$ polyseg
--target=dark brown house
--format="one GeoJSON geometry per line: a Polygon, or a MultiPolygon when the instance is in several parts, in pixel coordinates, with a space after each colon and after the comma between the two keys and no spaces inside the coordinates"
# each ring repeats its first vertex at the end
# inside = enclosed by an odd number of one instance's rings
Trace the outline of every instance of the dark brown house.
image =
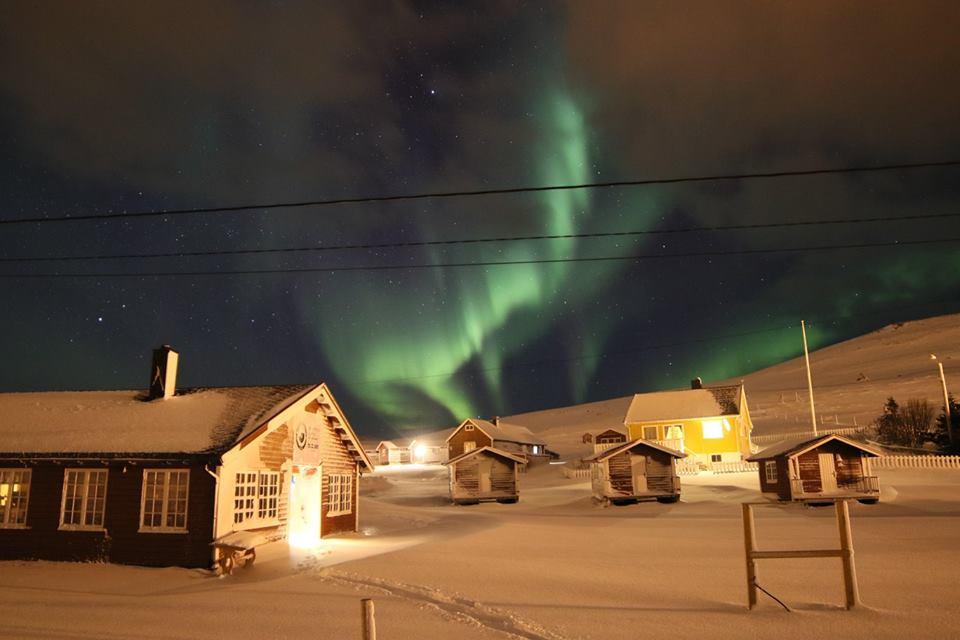
{"type": "Polygon", "coordinates": [[[373,468],[326,384],[175,389],[177,353],[166,346],[155,353],[151,391],[112,391],[5,393],[0,396],[0,559],[92,560],[145,565],[207,567],[219,558],[215,541],[247,548],[265,540],[283,538],[306,545],[320,536],[357,529],[357,488],[359,472],[373,468]]]}
{"type": "Polygon", "coordinates": [[[864,503],[874,503],[879,500],[880,492],[878,478],[872,474],[870,459],[882,455],[873,449],[838,435],[828,434],[787,440],[750,456],[748,460],[758,463],[761,492],[775,494],[780,500],[813,502],[838,498],[855,498],[864,503]]]}
{"type": "Polygon", "coordinates": [[[445,438],[448,446],[448,459],[452,460],[466,452],[483,447],[490,447],[522,456],[528,463],[555,459],[558,455],[548,450],[545,442],[523,426],[506,423],[495,417],[492,421],[477,419],[466,419],[445,438]]]}

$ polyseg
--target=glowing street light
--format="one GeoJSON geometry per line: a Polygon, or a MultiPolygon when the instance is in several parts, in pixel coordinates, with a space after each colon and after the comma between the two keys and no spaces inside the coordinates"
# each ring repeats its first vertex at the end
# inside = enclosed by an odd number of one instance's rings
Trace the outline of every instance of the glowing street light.
{"type": "Polygon", "coordinates": [[[950,409],[949,396],[945,379],[942,361],[939,360],[935,354],[930,354],[930,358],[936,361],[938,366],[940,379],[942,386],[944,400],[945,414],[945,424],[949,439],[950,444],[953,445],[954,441],[950,409]]]}

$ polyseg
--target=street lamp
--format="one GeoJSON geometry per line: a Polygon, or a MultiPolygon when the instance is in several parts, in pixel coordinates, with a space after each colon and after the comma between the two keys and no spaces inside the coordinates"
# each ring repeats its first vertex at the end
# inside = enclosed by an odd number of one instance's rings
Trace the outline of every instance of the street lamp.
{"type": "Polygon", "coordinates": [[[944,400],[945,412],[945,425],[951,446],[954,444],[954,440],[951,417],[949,396],[945,379],[943,365],[941,360],[939,360],[935,354],[930,354],[930,358],[937,362],[944,400]]]}

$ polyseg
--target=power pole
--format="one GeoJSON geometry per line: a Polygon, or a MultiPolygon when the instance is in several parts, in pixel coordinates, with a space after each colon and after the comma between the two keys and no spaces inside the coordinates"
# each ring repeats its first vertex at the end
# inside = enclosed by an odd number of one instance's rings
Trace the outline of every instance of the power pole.
{"type": "Polygon", "coordinates": [[[814,437],[818,435],[814,402],[811,371],[810,366],[807,340],[804,320],[801,320],[801,325],[803,340],[804,352],[808,385],[811,419],[812,428],[814,437]]]}
{"type": "Polygon", "coordinates": [[[940,380],[942,385],[942,389],[944,398],[945,414],[945,425],[951,446],[954,444],[954,437],[952,425],[950,406],[949,396],[946,384],[942,361],[937,359],[940,380]]]}

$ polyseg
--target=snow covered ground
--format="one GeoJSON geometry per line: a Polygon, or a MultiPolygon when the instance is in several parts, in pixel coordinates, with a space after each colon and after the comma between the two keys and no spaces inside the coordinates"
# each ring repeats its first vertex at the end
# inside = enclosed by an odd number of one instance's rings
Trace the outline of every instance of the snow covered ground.
{"type": "MultiPolygon", "coordinates": [[[[410,466],[380,471],[362,480],[361,533],[324,542],[317,549],[288,551],[279,543],[263,549],[255,565],[221,580],[203,571],[90,564],[0,562],[0,637],[9,638],[359,638],[359,599],[372,596],[377,604],[378,638],[631,638],[654,637],[689,638],[899,638],[960,636],[960,472],[931,470],[885,471],[881,477],[883,496],[879,506],[851,506],[857,567],[865,608],[844,612],[838,559],[760,561],[759,583],[795,609],[789,614],[763,595],[758,610],[746,612],[740,502],[759,499],[754,473],[684,478],[683,502],[671,506],[655,503],[603,508],[592,505],[586,482],[563,479],[557,467],[534,468],[523,480],[521,503],[457,507],[447,504],[445,467],[410,466]]],[[[832,509],[771,506],[758,509],[757,524],[761,548],[816,548],[838,544],[832,509]]]]}

